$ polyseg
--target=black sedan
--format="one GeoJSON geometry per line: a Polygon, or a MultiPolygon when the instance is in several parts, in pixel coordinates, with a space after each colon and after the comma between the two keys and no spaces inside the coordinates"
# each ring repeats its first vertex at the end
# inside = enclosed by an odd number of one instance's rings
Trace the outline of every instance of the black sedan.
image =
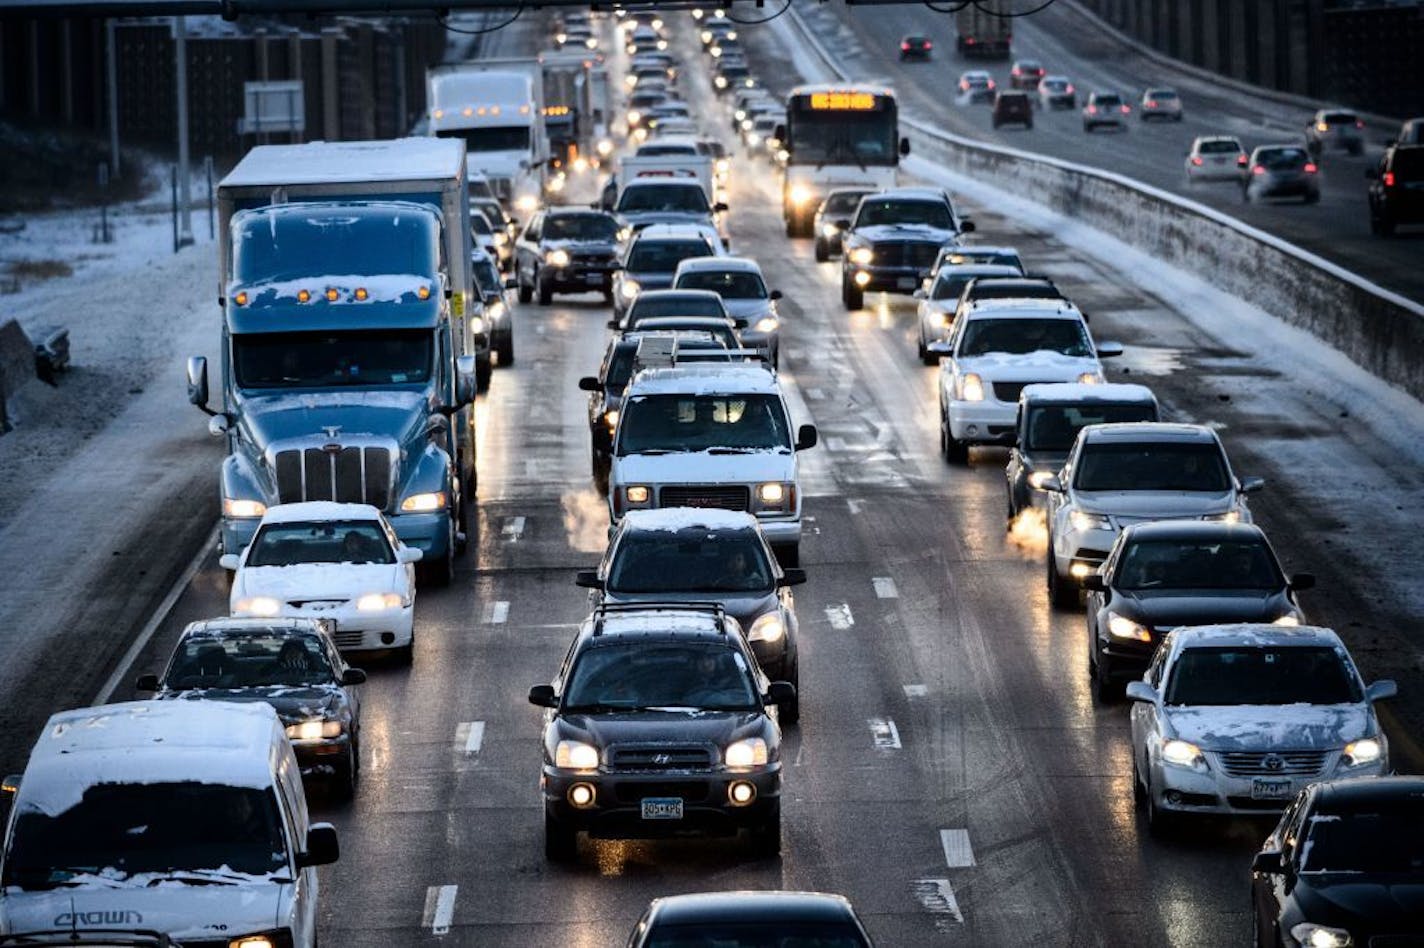
{"type": "Polygon", "coordinates": [[[820,948],[870,948],[871,941],[849,901],[840,895],[789,891],[734,891],[709,893],[695,893],[655,899],[639,921],[628,943],[629,948],[761,948],[774,945],[802,945],[820,948]]]}
{"type": "Polygon", "coordinates": [[[163,676],[148,674],[136,679],[136,690],[156,692],[155,699],[264,702],[272,706],[285,726],[304,776],[324,779],[339,798],[350,798],[359,778],[360,699],[355,687],[367,679],[363,670],[346,666],[332,638],[328,621],[297,618],[228,618],[192,622],[184,629],[163,676]]]}
{"type": "Polygon", "coordinates": [[[933,46],[932,40],[928,36],[918,35],[904,36],[900,44],[899,57],[901,61],[915,60],[928,61],[931,57],[933,46]]]}
{"type": "Polygon", "coordinates": [[[1121,532],[1099,573],[1087,576],[1088,665],[1103,698],[1116,697],[1126,681],[1140,677],[1165,633],[1178,626],[1247,622],[1267,622],[1298,626],[1304,618],[1294,593],[1314,586],[1314,576],[1300,572],[1287,580],[1263,531],[1253,524],[1193,521],[1162,521],[1133,524],[1121,532]]]}
{"type": "Polygon", "coordinates": [[[1375,777],[1325,782],[1308,786],[1287,809],[1252,864],[1252,898],[1255,945],[1345,948],[1349,946],[1415,945],[1424,942],[1424,777],[1375,777]]]}
{"type": "Polygon", "coordinates": [[[1262,146],[1254,150],[1242,175],[1242,194],[1244,202],[1279,197],[1300,197],[1307,205],[1320,201],[1320,180],[1317,166],[1302,146],[1262,146]]]}

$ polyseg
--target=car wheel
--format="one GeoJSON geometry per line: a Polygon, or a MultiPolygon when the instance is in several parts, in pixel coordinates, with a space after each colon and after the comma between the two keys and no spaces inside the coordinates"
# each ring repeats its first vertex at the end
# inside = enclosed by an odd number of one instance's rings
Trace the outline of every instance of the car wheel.
{"type": "Polygon", "coordinates": [[[814,254],[816,262],[824,262],[828,261],[830,256],[827,248],[823,240],[819,237],[815,239],[814,250],[814,254]]]}
{"type": "Polygon", "coordinates": [[[950,428],[948,418],[942,412],[941,423],[941,449],[946,462],[953,465],[967,465],[969,458],[969,447],[967,443],[955,439],[950,428]]]}
{"type": "Polygon", "coordinates": [[[1047,585],[1049,597],[1053,606],[1062,609],[1076,608],[1079,603],[1079,590],[1076,582],[1069,578],[1060,577],[1056,562],[1056,558],[1051,547],[1051,537],[1047,560],[1047,585]]]}
{"type": "Polygon", "coordinates": [[[354,742],[350,747],[350,751],[331,779],[330,785],[330,792],[333,798],[341,803],[353,799],[359,777],[358,750],[354,742]]]}
{"type": "Polygon", "coordinates": [[[1134,747],[1132,754],[1132,790],[1135,805],[1140,806],[1145,803],[1147,796],[1141,776],[1137,760],[1137,753],[1134,747]]]}
{"type": "Polygon", "coordinates": [[[608,306],[612,306],[614,302],[614,298],[612,290],[605,290],[602,294],[604,305],[608,306]]]}
{"type": "Polygon", "coordinates": [[[864,294],[862,289],[853,285],[849,280],[843,279],[842,288],[842,295],[845,308],[850,312],[864,307],[864,294]]]}
{"type": "Polygon", "coordinates": [[[496,349],[496,353],[501,367],[508,367],[513,365],[515,360],[514,353],[513,332],[511,328],[508,332],[502,335],[499,343],[496,349]]]}
{"type": "Polygon", "coordinates": [[[476,387],[478,392],[483,393],[488,391],[492,376],[492,353],[487,351],[477,355],[476,372],[476,387]]]}
{"type": "Polygon", "coordinates": [[[537,286],[538,302],[540,306],[550,306],[553,300],[553,293],[552,286],[545,281],[540,280],[537,286]]]}
{"type": "Polygon", "coordinates": [[[515,274],[518,300],[520,303],[527,304],[531,302],[533,298],[533,290],[532,286],[526,286],[522,276],[522,269],[516,266],[515,274]]]}
{"type": "Polygon", "coordinates": [[[445,555],[428,563],[422,561],[417,564],[419,583],[434,587],[445,587],[450,585],[453,580],[454,570],[453,558],[456,541],[456,531],[453,516],[448,519],[449,535],[445,555]]]}
{"type": "Polygon", "coordinates": [[[781,821],[780,804],[779,799],[774,801],[767,818],[763,822],[749,830],[753,851],[759,858],[770,859],[778,857],[781,851],[781,821]]]}
{"type": "Polygon", "coordinates": [[[410,642],[406,645],[400,647],[395,650],[395,659],[397,664],[408,667],[413,665],[414,655],[415,632],[413,628],[410,642]]]}
{"type": "Polygon", "coordinates": [[[599,493],[606,496],[608,491],[611,468],[611,459],[602,453],[595,450],[591,455],[591,465],[592,477],[595,487],[599,493]]]}
{"type": "Polygon", "coordinates": [[[1124,684],[1112,678],[1112,668],[1109,659],[1101,653],[1100,644],[1096,633],[1092,633],[1092,643],[1090,647],[1096,656],[1094,663],[1094,673],[1099,700],[1104,703],[1114,703],[1121,699],[1124,689],[1124,684]]]}
{"type": "Polygon", "coordinates": [[[565,863],[574,861],[577,857],[577,831],[558,820],[546,811],[544,823],[544,847],[546,860],[555,863],[565,863]]]}

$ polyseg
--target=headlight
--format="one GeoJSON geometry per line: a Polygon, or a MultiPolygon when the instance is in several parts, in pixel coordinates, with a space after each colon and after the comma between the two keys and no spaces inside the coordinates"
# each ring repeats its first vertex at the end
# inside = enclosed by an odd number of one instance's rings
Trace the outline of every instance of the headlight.
{"type": "Polygon", "coordinates": [[[755,330],[759,332],[766,333],[772,332],[778,328],[779,323],[776,317],[766,316],[758,320],[755,326],[755,330]]]}
{"type": "Polygon", "coordinates": [[[614,145],[612,141],[605,138],[598,141],[595,147],[598,154],[602,157],[606,157],[610,155],[614,149],[614,145]]]}
{"type": "Polygon", "coordinates": [[[625,84],[630,88],[634,88],[638,83],[638,76],[630,74],[625,77],[625,84]]]}
{"type": "Polygon", "coordinates": [[[821,231],[823,237],[828,238],[834,238],[840,233],[839,228],[832,224],[823,224],[821,231]]]}
{"type": "Polygon", "coordinates": [[[627,499],[630,504],[644,504],[649,502],[651,497],[651,492],[649,486],[639,485],[627,487],[625,494],[627,499]]]}
{"type": "Polygon", "coordinates": [[[1294,614],[1285,614],[1273,620],[1272,624],[1277,626],[1288,627],[1300,626],[1300,618],[1294,614]]]}
{"type": "Polygon", "coordinates": [[[615,408],[604,413],[604,421],[607,427],[611,430],[615,429],[621,413],[615,408]]]}
{"type": "Polygon", "coordinates": [[[492,243],[498,248],[507,245],[508,241],[507,235],[503,233],[496,233],[492,235],[492,243]]]}
{"type": "Polygon", "coordinates": [[[413,494],[404,499],[401,504],[401,512],[431,512],[444,509],[447,504],[447,499],[444,491],[413,494]]]}
{"type": "Polygon", "coordinates": [[[1351,948],[1353,942],[1348,931],[1307,922],[1294,925],[1291,930],[1292,937],[1304,948],[1351,948]]]}
{"type": "Polygon", "coordinates": [[[1201,520],[1213,522],[1238,523],[1242,520],[1239,510],[1232,510],[1224,513],[1203,516],[1201,520]]]}
{"type": "Polygon", "coordinates": [[[559,175],[549,180],[546,185],[546,190],[551,193],[558,193],[563,191],[565,184],[565,179],[563,175],[559,175]]]}
{"type": "Polygon", "coordinates": [[[497,300],[487,307],[486,312],[491,323],[497,323],[504,319],[507,314],[507,308],[502,300],[497,300]]]}
{"type": "Polygon", "coordinates": [[[280,931],[267,934],[252,934],[241,936],[231,939],[228,943],[228,948],[290,948],[292,941],[289,932],[280,931]]]}
{"type": "Polygon", "coordinates": [[[938,321],[941,328],[948,328],[953,325],[954,315],[953,311],[940,311],[938,314],[938,321]]]}
{"type": "Polygon", "coordinates": [[[555,765],[561,768],[584,770],[594,770],[599,766],[600,758],[598,750],[591,745],[577,741],[561,740],[556,746],[555,765]]]}
{"type": "Polygon", "coordinates": [[[811,190],[803,185],[793,185],[790,190],[788,195],[790,202],[794,205],[803,205],[809,202],[813,196],[811,190]]]}
{"type": "Polygon", "coordinates": [[[713,82],[718,89],[725,89],[728,83],[726,77],[718,75],[713,82]]]}
{"type": "Polygon", "coordinates": [[[752,642],[766,642],[770,643],[780,641],[785,633],[785,626],[778,610],[763,615],[754,621],[748,634],[748,640],[752,642]]]}
{"type": "Polygon", "coordinates": [[[642,114],[636,110],[632,110],[628,112],[627,120],[629,125],[634,126],[638,125],[642,119],[642,114]]]}
{"type": "Polygon", "coordinates": [[[1151,642],[1151,634],[1147,628],[1132,620],[1113,612],[1109,612],[1108,630],[1111,636],[1122,639],[1146,642],[1151,642]]]}
{"type": "Polygon", "coordinates": [[[1164,761],[1179,767],[1194,768],[1205,764],[1200,748],[1190,742],[1174,739],[1168,739],[1163,742],[1161,756],[1164,761]]]}
{"type": "Polygon", "coordinates": [[[730,165],[729,159],[725,158],[716,159],[715,165],[716,171],[720,174],[725,174],[729,171],[730,165]]]}
{"type": "Polygon", "coordinates": [[[700,34],[700,39],[703,44],[707,44],[712,41],[713,35],[710,30],[703,30],[700,34]]]}
{"type": "Polygon", "coordinates": [[[968,373],[962,377],[960,388],[962,401],[983,401],[985,395],[983,383],[981,377],[973,373],[968,373]]]}
{"type": "Polygon", "coordinates": [[[1096,372],[1085,372],[1078,375],[1077,382],[1080,384],[1099,384],[1103,381],[1101,375],[1096,372]]]}
{"type": "Polygon", "coordinates": [[[339,737],[343,732],[343,724],[339,721],[329,721],[317,719],[289,725],[285,729],[288,740],[299,741],[309,741],[339,737]]]}
{"type": "Polygon", "coordinates": [[[265,617],[271,617],[279,614],[283,604],[273,597],[257,596],[241,599],[235,604],[232,611],[234,615],[241,615],[265,617]]]}
{"type": "Polygon", "coordinates": [[[761,139],[757,133],[752,132],[747,135],[747,142],[750,147],[754,147],[760,143],[761,139]]]}
{"type": "Polygon", "coordinates": [[[222,512],[225,517],[236,518],[259,518],[265,515],[267,509],[265,504],[259,501],[223,498],[222,505],[222,512]]]}
{"type": "Polygon", "coordinates": [[[1104,515],[1079,511],[1073,511],[1070,516],[1070,523],[1073,529],[1080,531],[1099,530],[1113,530],[1111,520],[1104,515]]]}
{"type": "Polygon", "coordinates": [[[778,482],[760,484],[757,489],[757,496],[761,503],[769,505],[781,505],[789,494],[785,484],[778,482]]]}
{"type": "Polygon", "coordinates": [[[740,127],[742,131],[750,131],[754,124],[751,118],[745,118],[740,123],[740,127]]]}
{"type": "Polygon", "coordinates": [[[768,751],[766,741],[761,738],[749,738],[732,743],[726,748],[725,755],[726,766],[736,768],[743,768],[767,764],[768,758],[768,751]]]}
{"type": "MultiPolygon", "coordinates": [[[[743,109],[736,109],[734,112],[734,120],[739,123],[746,118],[746,111],[743,109]]],[[[792,193],[794,195],[796,190],[794,187],[792,193]]]]}
{"type": "Polygon", "coordinates": [[[1344,748],[1343,757],[1348,766],[1360,766],[1377,762],[1380,758],[1383,750],[1381,744],[1376,739],[1363,739],[1349,744],[1344,748]]]}
{"type": "Polygon", "coordinates": [[[1034,471],[1028,475],[1028,483],[1034,489],[1039,490],[1043,490],[1048,479],[1053,476],[1052,472],[1046,471],[1034,471]]]}
{"type": "Polygon", "coordinates": [[[485,332],[485,322],[483,318],[479,316],[473,316],[470,321],[470,329],[473,334],[478,335],[485,332]]]}
{"type": "Polygon", "coordinates": [[[640,285],[635,280],[629,279],[622,282],[621,287],[621,292],[625,299],[630,300],[634,299],[639,293],[641,289],[640,285]]]}
{"type": "Polygon", "coordinates": [[[528,213],[532,212],[538,208],[539,202],[536,196],[529,194],[524,194],[517,198],[515,204],[517,209],[523,212],[528,213]]]}
{"type": "Polygon", "coordinates": [[[403,605],[403,598],[398,593],[372,593],[358,597],[356,604],[357,610],[361,612],[376,612],[399,608],[403,605]]]}
{"type": "Polygon", "coordinates": [[[555,267],[566,267],[570,262],[570,256],[566,250],[560,249],[555,249],[548,252],[545,258],[548,265],[555,267]]]}
{"type": "Polygon", "coordinates": [[[862,266],[869,265],[873,259],[873,251],[867,247],[856,247],[850,251],[848,255],[851,263],[862,266]]]}

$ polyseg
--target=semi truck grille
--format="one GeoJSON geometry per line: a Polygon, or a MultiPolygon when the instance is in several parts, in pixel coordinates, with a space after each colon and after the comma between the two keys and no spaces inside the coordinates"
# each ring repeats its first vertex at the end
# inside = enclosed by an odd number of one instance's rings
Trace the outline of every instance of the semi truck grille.
{"type": "Polygon", "coordinates": [[[920,241],[886,241],[873,244],[873,261],[874,266],[899,267],[913,267],[924,270],[932,266],[940,248],[940,244],[920,241]]]}
{"type": "Polygon", "coordinates": [[[696,747],[622,747],[614,746],[609,755],[610,770],[622,771],[706,770],[712,766],[712,753],[708,748],[696,747]]]}
{"type": "Polygon", "coordinates": [[[741,511],[747,511],[749,507],[749,489],[744,485],[680,485],[663,487],[659,494],[659,507],[679,507],[712,508],[741,511]]]}
{"type": "Polygon", "coordinates": [[[1228,775],[1241,777],[1254,776],[1312,776],[1318,774],[1323,768],[1328,751],[1286,751],[1282,752],[1226,752],[1220,754],[1223,769],[1228,775]]]}
{"type": "Polygon", "coordinates": [[[369,504],[383,510],[389,505],[391,491],[392,461],[391,451],[383,447],[364,447],[347,446],[332,450],[324,448],[296,448],[276,452],[275,465],[278,498],[281,503],[308,501],[331,501],[369,504]]]}

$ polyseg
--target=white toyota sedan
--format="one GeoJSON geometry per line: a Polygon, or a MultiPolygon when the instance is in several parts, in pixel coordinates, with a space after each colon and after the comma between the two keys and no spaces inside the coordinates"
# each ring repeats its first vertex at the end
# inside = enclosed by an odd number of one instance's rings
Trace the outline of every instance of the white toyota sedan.
{"type": "Polygon", "coordinates": [[[416,587],[414,567],[422,553],[401,543],[380,510],[368,505],[325,502],[308,502],[273,506],[263,517],[251,543],[239,554],[226,554],[219,561],[224,568],[235,571],[229,607],[234,616],[323,618],[336,622],[335,642],[343,651],[394,650],[401,662],[409,663],[413,657],[413,618],[416,587]]]}

